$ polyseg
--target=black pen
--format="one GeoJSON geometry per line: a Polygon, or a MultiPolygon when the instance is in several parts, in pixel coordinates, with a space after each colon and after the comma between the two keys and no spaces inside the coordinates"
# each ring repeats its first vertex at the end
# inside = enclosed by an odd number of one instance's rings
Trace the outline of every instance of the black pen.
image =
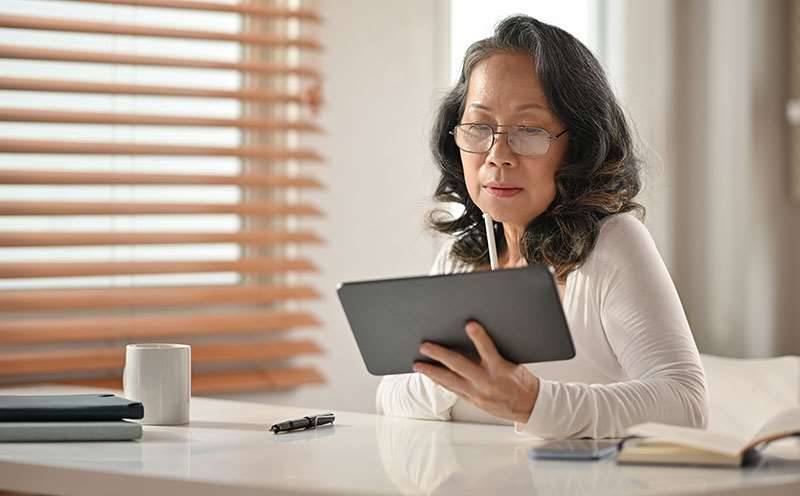
{"type": "Polygon", "coordinates": [[[270,429],[273,433],[286,432],[301,429],[309,429],[328,424],[332,424],[335,418],[334,413],[327,413],[316,415],[303,417],[299,419],[285,421],[271,426],[270,429]]]}

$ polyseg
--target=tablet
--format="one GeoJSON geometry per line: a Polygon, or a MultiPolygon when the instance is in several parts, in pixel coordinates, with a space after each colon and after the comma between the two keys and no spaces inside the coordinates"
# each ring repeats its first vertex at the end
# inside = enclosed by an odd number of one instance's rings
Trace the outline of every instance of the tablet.
{"type": "Polygon", "coordinates": [[[374,375],[410,373],[415,360],[437,363],[417,352],[422,341],[431,341],[466,355],[477,361],[478,354],[465,332],[465,324],[472,319],[482,322],[503,358],[515,363],[529,363],[572,359],[576,354],[553,276],[545,265],[531,265],[520,268],[438,275],[340,283],[337,288],[338,296],[367,370],[374,375]]]}

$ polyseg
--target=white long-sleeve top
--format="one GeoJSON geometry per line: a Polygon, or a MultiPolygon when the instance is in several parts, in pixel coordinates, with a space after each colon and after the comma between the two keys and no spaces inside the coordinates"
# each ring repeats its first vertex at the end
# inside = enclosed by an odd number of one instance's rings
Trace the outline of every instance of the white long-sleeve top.
{"type": "MultiPolygon", "coordinates": [[[[524,365],[540,379],[540,391],[528,422],[515,424],[515,432],[544,438],[601,437],[621,437],[628,426],[649,421],[706,428],[708,415],[707,390],[702,364],[676,289],[650,234],[642,222],[629,212],[603,218],[596,246],[582,266],[568,275],[562,303],[576,351],[575,357],[569,360],[524,365]]],[[[507,423],[511,422],[491,416],[419,373],[385,376],[377,388],[376,405],[378,414],[428,419],[507,423]]],[[[430,271],[430,275],[471,271],[472,267],[450,257],[453,239],[442,247],[430,271]]]]}

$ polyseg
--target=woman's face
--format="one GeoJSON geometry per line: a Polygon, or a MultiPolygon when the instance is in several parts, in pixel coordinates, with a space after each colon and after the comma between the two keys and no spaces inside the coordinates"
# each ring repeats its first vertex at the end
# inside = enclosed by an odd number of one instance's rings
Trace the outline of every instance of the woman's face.
{"type": "MultiPolygon", "coordinates": [[[[473,153],[460,151],[468,193],[475,204],[484,212],[488,212],[494,220],[522,229],[548,208],[555,195],[555,173],[562,163],[567,149],[568,132],[552,142],[547,154],[537,157],[519,156],[509,148],[506,134],[498,135],[492,148],[487,153],[473,153]]],[[[469,78],[464,113],[460,122],[518,126],[522,125],[544,129],[554,137],[566,128],[552,113],[537,77],[531,59],[525,54],[505,52],[494,54],[475,65],[469,78]]],[[[499,131],[509,131],[507,127],[499,131]]]]}

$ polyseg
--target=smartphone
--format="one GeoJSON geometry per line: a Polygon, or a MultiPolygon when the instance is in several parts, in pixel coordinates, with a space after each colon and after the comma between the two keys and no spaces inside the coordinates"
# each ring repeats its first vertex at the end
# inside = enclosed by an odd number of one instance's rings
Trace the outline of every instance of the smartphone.
{"type": "Polygon", "coordinates": [[[533,459],[580,459],[595,460],[605,458],[613,455],[617,453],[622,439],[603,439],[599,440],[591,439],[571,439],[569,440],[557,440],[545,442],[544,444],[534,447],[529,450],[529,457],[533,459]]]}

